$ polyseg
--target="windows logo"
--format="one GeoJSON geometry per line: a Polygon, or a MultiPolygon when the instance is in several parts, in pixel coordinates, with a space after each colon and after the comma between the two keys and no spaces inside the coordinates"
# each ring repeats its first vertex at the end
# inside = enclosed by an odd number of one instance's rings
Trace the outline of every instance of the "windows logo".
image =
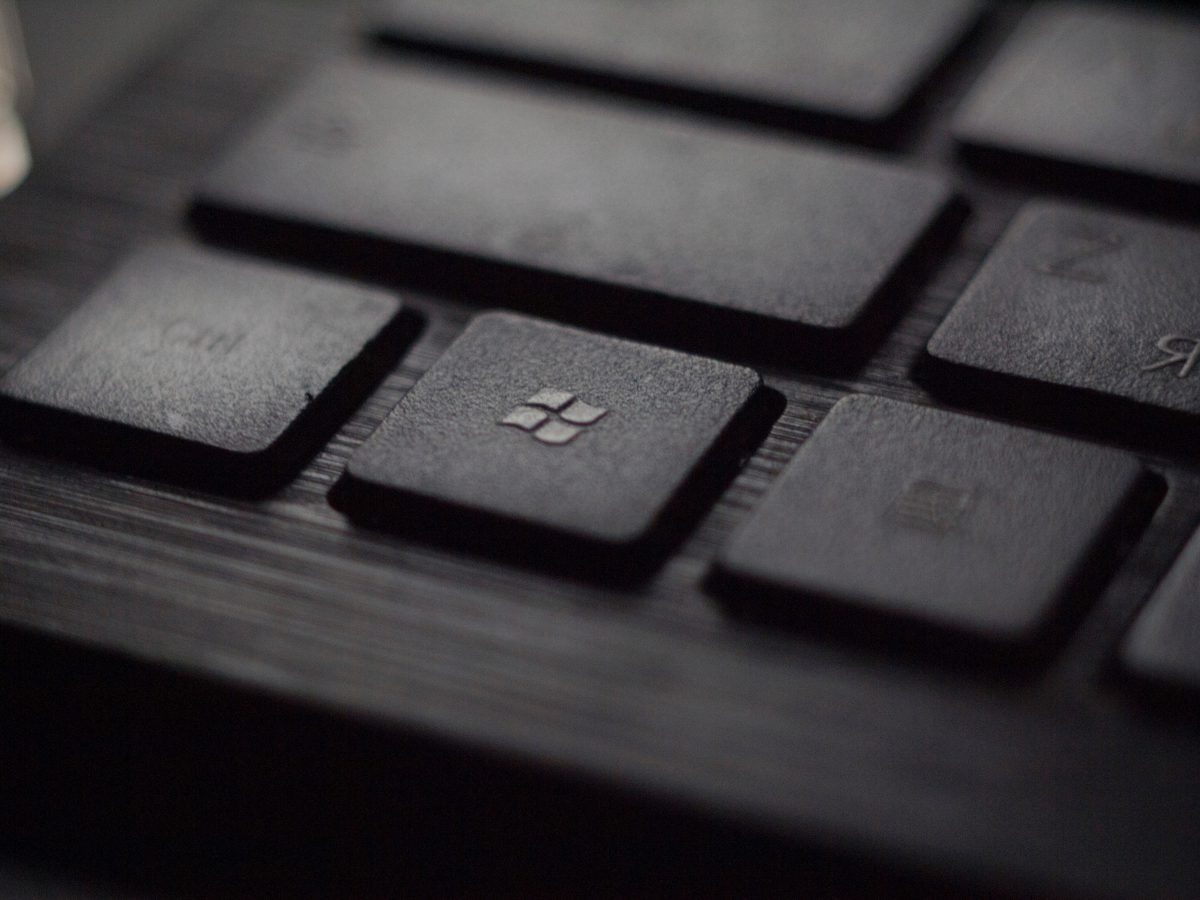
{"type": "Polygon", "coordinates": [[[500,420],[498,424],[527,432],[542,443],[555,446],[566,445],[575,439],[587,428],[597,423],[608,413],[607,409],[594,406],[581,400],[574,393],[550,388],[543,388],[500,420]]]}

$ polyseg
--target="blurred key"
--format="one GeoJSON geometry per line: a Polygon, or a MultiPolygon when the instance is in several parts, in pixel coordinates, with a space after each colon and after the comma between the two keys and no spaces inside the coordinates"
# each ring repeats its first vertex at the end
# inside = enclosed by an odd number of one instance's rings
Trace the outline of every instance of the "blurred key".
{"type": "Polygon", "coordinates": [[[616,2],[605,0],[382,0],[375,5],[374,22],[382,34],[401,43],[537,65],[546,69],[649,91],[685,92],[689,99],[728,100],[735,111],[748,111],[762,106],[815,112],[879,125],[898,114],[923,81],[978,17],[981,5],[973,0],[839,0],[777,0],[616,2]]]}
{"type": "Polygon", "coordinates": [[[1182,13],[1168,15],[1157,11],[1104,4],[1061,4],[1035,9],[989,69],[959,115],[955,128],[959,140],[972,147],[1066,163],[1079,167],[1125,173],[1167,185],[1200,186],[1200,17],[1182,13]]]}
{"type": "Polygon", "coordinates": [[[1200,531],[1190,541],[1137,620],[1123,647],[1122,658],[1126,667],[1138,676],[1152,682],[1200,691],[1200,531]]]}
{"type": "Polygon", "coordinates": [[[1147,477],[1135,457],[1076,441],[979,419],[874,397],[855,396],[839,401],[718,557],[719,579],[733,583],[732,596],[773,598],[782,615],[790,608],[799,619],[819,604],[945,633],[953,632],[1001,646],[1032,641],[1066,600],[1079,599],[1081,573],[1098,563],[1097,551],[1138,497],[1147,477]]]}
{"type": "Polygon", "coordinates": [[[891,285],[898,269],[952,206],[953,192],[942,178],[877,160],[740,134],[559,96],[404,66],[346,62],[321,70],[229,153],[200,188],[199,218],[213,236],[248,235],[255,227],[273,238],[291,236],[294,245],[332,233],[342,238],[341,258],[425,261],[439,285],[462,260],[501,264],[472,285],[496,303],[495,275],[534,272],[567,280],[566,301],[603,307],[607,297],[590,297],[583,289],[592,284],[633,293],[638,310],[686,335],[705,311],[737,314],[734,330],[764,323],[832,332],[848,330],[891,285]]]}

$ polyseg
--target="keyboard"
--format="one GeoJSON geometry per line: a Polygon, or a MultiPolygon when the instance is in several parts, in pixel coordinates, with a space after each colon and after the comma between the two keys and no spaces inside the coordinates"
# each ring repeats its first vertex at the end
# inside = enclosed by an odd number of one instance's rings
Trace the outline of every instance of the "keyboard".
{"type": "Polygon", "coordinates": [[[0,791],[0,884],[29,895],[53,873],[82,896],[702,895],[1184,897],[1200,895],[1200,471],[1192,458],[1200,417],[1200,15],[1185,5],[1069,2],[702,0],[383,0],[357,4],[218,3],[44,159],[0,208],[0,791]]]}

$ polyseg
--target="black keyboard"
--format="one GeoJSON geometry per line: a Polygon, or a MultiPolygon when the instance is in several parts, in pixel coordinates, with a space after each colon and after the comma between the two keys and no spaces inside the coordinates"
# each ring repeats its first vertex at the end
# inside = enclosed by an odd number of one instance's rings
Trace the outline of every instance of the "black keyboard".
{"type": "Polygon", "coordinates": [[[1200,897],[1200,359],[1200,15],[1183,5],[1039,2],[751,0],[380,0],[350,14],[336,4],[223,3],[129,82],[0,205],[0,788],[7,823],[0,826],[0,885],[30,893],[52,871],[89,896],[691,895],[1200,897]]]}

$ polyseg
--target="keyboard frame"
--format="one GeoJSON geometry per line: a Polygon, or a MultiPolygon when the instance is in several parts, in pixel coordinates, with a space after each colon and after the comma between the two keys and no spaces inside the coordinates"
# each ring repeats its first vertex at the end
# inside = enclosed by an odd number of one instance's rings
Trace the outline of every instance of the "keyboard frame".
{"type": "MultiPolygon", "coordinates": [[[[89,814],[45,804],[46,791],[101,799],[125,784],[126,798],[157,777],[168,785],[212,754],[241,754],[249,772],[285,771],[327,786],[329,809],[395,824],[395,810],[371,792],[428,776],[451,809],[481,808],[545,839],[530,819],[548,808],[564,823],[573,807],[611,816],[594,833],[641,847],[648,831],[674,834],[652,868],[681,873],[699,840],[707,852],[809,860],[836,885],[940,884],[948,890],[1042,891],[1101,896],[1180,896],[1200,892],[1200,731],[1194,698],[1174,702],[1135,690],[1117,669],[1116,646],[1200,518],[1200,465],[1130,440],[1116,422],[1085,432],[1089,439],[1133,450],[1167,481],[1167,497],[1098,599],[1061,634],[1047,662],[1004,669],[898,650],[870,628],[778,628],[747,621],[704,589],[714,552],[837,399],[854,391],[943,406],[911,376],[925,343],[1031,189],[961,164],[948,131],[953,108],[1013,25],[1024,4],[1000,5],[914,113],[890,154],[924,167],[952,166],[973,212],[952,246],[912,289],[910,306],[869,360],[854,374],[815,374],[781,360],[739,357],[788,398],[787,409],[737,479],[653,579],[637,589],[611,587],[353,527],[325,499],[351,453],[485,302],[397,287],[426,324],[404,361],[292,484],[267,500],[241,500],[98,470],[0,446],[0,713],[31,729],[8,770],[24,823],[0,843],[47,854],[48,835],[65,820],[92,836],[89,814]],[[74,767],[79,748],[91,747],[108,771],[74,767]],[[112,709],[108,727],[88,712],[112,709]]],[[[186,234],[189,191],[217,153],[323,52],[386,52],[364,44],[341,14],[297,4],[233,3],[143,70],[0,207],[0,369],[9,366],[60,321],[136,241],[186,234]]],[[[284,784],[247,790],[296,829],[325,835],[284,784]]],[[[213,810],[186,830],[204,848],[229,823],[213,810]]],[[[137,814],[99,818],[123,833],[140,833],[137,814]]],[[[184,798],[148,819],[196,818],[184,798]]],[[[183,842],[178,867],[189,868],[197,843],[183,842]]],[[[80,856],[106,858],[102,839],[80,856]]]]}

